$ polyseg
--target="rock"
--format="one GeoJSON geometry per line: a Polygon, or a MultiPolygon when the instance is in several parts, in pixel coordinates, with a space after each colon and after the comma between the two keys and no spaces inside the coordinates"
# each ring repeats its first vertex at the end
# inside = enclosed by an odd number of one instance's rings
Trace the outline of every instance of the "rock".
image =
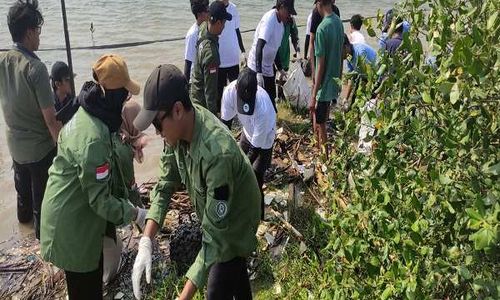
{"type": "Polygon", "coordinates": [[[123,298],[124,297],[124,293],[120,292],[118,292],[114,297],[115,300],[119,300],[123,298]]]}

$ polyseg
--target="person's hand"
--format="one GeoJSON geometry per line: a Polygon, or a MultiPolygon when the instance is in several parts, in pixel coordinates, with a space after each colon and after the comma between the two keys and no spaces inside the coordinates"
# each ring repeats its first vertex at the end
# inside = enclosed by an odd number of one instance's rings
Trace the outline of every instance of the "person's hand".
{"type": "Polygon", "coordinates": [[[247,56],[246,52],[242,52],[240,56],[240,64],[241,68],[244,68],[247,64],[247,56]]]}
{"type": "Polygon", "coordinates": [[[134,295],[136,299],[141,300],[141,280],[144,270],[146,274],[146,281],[148,284],[151,283],[151,277],[152,255],[152,242],[150,238],[146,236],[144,236],[140,239],[138,253],[134,263],[132,275],[132,282],[134,295]]]}
{"type": "Polygon", "coordinates": [[[146,216],[148,211],[147,209],[137,208],[137,214],[136,218],[134,222],[139,226],[142,231],[144,231],[144,229],[146,221],[146,216]]]}
{"type": "Polygon", "coordinates": [[[313,95],[310,100],[309,103],[309,107],[310,115],[313,116],[315,112],[316,108],[316,95],[313,94],[313,95]]]}
{"type": "Polygon", "coordinates": [[[262,88],[266,88],[265,87],[264,79],[262,73],[257,73],[257,81],[258,85],[262,87],[262,88]]]}
{"type": "Polygon", "coordinates": [[[287,81],[287,77],[288,75],[286,71],[282,69],[278,71],[278,81],[282,81],[285,82],[287,81]]]}
{"type": "Polygon", "coordinates": [[[142,163],[144,158],[143,149],[148,144],[149,140],[147,136],[145,135],[143,135],[134,142],[133,146],[134,154],[134,158],[135,158],[137,162],[142,163]]]}

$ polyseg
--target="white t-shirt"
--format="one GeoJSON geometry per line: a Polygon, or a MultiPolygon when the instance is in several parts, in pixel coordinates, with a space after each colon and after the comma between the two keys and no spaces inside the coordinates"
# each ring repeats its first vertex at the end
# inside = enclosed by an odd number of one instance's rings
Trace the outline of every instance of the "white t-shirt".
{"type": "Polygon", "coordinates": [[[274,76],[273,64],[278,50],[281,44],[284,32],[284,28],[283,23],[279,22],[275,9],[272,9],[265,14],[260,21],[256,29],[253,42],[252,48],[249,54],[248,61],[248,67],[254,71],[256,71],[256,49],[258,40],[263,39],[266,43],[263,49],[262,66],[262,74],[267,77],[271,77],[274,76]]]}
{"type": "Polygon", "coordinates": [[[312,11],[308,16],[306,26],[306,31],[305,33],[306,35],[310,35],[311,26],[312,18],[312,11]]]}
{"type": "Polygon", "coordinates": [[[246,115],[238,113],[237,104],[237,97],[236,80],[228,85],[224,90],[221,103],[221,119],[225,121],[231,120],[237,115],[240,122],[243,126],[243,133],[252,146],[257,148],[268,149],[272,148],[276,135],[276,113],[269,96],[265,90],[259,86],[257,91],[255,107],[253,115],[246,115]]]}
{"type": "Polygon", "coordinates": [[[239,64],[240,49],[236,31],[240,26],[240,17],[235,4],[234,5],[231,1],[226,8],[227,12],[232,15],[232,21],[226,21],[225,26],[223,31],[219,37],[219,46],[220,64],[220,68],[226,68],[235,66],[239,64]]]}
{"type": "Polygon", "coordinates": [[[196,57],[196,46],[198,39],[199,27],[196,22],[191,26],[191,27],[187,33],[186,35],[185,42],[185,56],[184,54],[185,60],[192,61],[191,68],[191,72],[193,72],[193,69],[196,57]]]}
{"type": "Polygon", "coordinates": [[[365,38],[364,37],[361,32],[357,31],[353,31],[350,35],[350,41],[352,44],[361,43],[366,44],[365,38]]]}

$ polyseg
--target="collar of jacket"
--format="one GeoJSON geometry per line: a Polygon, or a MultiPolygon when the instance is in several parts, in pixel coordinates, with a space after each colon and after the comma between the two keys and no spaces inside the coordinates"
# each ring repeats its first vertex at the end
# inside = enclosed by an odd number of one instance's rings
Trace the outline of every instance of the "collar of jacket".
{"type": "Polygon", "coordinates": [[[200,32],[203,34],[201,35],[206,37],[206,38],[216,42],[218,42],[219,37],[218,36],[218,35],[213,34],[209,32],[208,27],[208,22],[210,21],[205,21],[200,27],[200,32]]]}
{"type": "Polygon", "coordinates": [[[24,47],[22,44],[18,43],[16,43],[13,48],[21,52],[26,55],[38,60],[40,60],[40,58],[33,52],[24,47]]]}

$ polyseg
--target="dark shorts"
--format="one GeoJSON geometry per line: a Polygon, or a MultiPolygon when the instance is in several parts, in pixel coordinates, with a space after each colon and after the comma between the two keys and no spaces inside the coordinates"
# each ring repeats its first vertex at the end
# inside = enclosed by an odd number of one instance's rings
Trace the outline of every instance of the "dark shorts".
{"type": "Polygon", "coordinates": [[[336,103],[336,99],[333,100],[333,101],[318,101],[316,107],[315,115],[316,119],[316,124],[325,124],[329,117],[330,107],[330,106],[332,102],[335,104],[336,103]]]}

